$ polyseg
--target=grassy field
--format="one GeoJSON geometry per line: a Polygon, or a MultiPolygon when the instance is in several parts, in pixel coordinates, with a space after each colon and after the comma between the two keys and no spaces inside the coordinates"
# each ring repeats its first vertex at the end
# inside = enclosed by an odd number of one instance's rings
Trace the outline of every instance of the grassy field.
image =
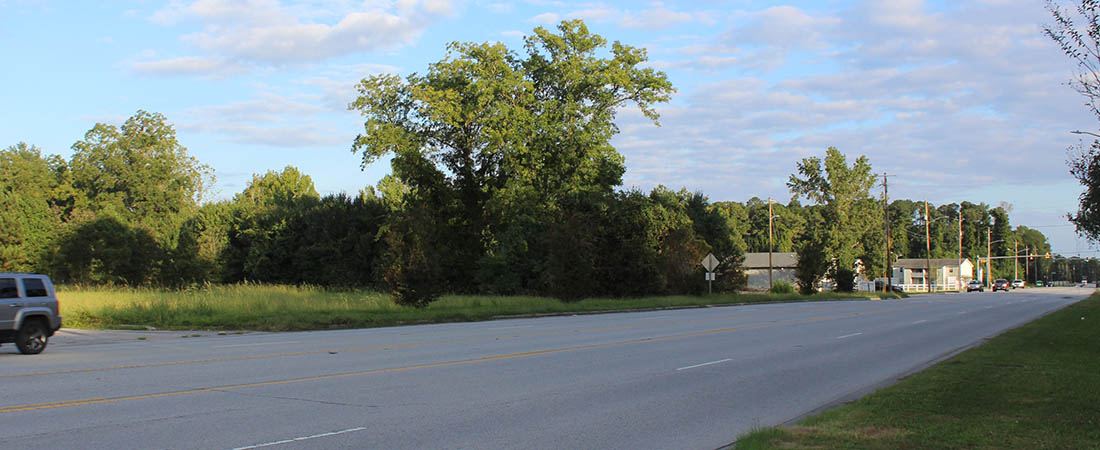
{"type": "Polygon", "coordinates": [[[1088,299],[1002,335],[981,346],[968,351],[850,404],[807,419],[796,426],[763,429],[742,437],[733,448],[738,449],[942,449],[1091,449],[1100,448],[1100,294],[1095,294],[1088,299]]]}
{"type": "Polygon", "coordinates": [[[549,298],[510,296],[445,296],[423,309],[394,305],[387,294],[377,292],[274,285],[239,284],[235,285],[215,285],[179,290],[139,288],[89,288],[58,286],[65,326],[80,328],[127,328],[249,330],[275,331],[373,327],[405,324],[488,320],[496,317],[562,313],[575,313],[783,301],[805,301],[834,299],[864,299],[870,296],[893,298],[894,294],[836,294],[805,296],[794,294],[754,294],[654,297],[630,299],[590,299],[568,303],[549,298]]]}

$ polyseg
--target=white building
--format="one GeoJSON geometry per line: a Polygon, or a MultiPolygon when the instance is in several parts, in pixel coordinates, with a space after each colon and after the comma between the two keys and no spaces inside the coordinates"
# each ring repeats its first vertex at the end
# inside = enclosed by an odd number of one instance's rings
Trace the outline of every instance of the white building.
{"type": "Polygon", "coordinates": [[[961,265],[957,258],[937,258],[929,260],[921,258],[906,258],[895,261],[892,265],[893,270],[891,284],[902,286],[906,292],[928,290],[927,282],[931,280],[932,290],[940,290],[938,291],[965,289],[965,285],[974,278],[974,264],[967,258],[962,259],[961,265]],[[932,271],[930,276],[926,273],[930,261],[932,271]]]}

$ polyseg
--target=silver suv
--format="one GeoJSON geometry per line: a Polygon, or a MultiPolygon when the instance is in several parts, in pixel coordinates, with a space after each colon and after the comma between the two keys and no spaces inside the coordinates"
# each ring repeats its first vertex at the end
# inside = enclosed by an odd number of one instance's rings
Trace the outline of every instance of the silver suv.
{"type": "Polygon", "coordinates": [[[39,354],[46,348],[49,339],[61,326],[61,317],[59,313],[59,305],[52,282],[47,275],[28,273],[0,273],[0,343],[14,342],[19,351],[24,354],[39,354]]]}

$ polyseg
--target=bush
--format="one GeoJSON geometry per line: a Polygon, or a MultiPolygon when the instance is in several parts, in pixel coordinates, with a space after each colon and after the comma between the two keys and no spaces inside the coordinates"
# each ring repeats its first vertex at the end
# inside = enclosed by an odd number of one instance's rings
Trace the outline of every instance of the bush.
{"type": "Polygon", "coordinates": [[[775,281],[772,285],[768,292],[774,294],[790,294],[794,293],[794,289],[792,285],[787,281],[775,281]]]}
{"type": "Polygon", "coordinates": [[[837,269],[835,274],[836,288],[836,292],[843,292],[847,293],[854,292],[855,284],[854,279],[855,275],[854,271],[847,269],[837,269]]]}

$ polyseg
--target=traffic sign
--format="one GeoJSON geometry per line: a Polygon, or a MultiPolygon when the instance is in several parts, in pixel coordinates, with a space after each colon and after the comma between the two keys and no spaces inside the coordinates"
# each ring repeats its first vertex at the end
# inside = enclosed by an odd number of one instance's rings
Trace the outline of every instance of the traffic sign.
{"type": "Polygon", "coordinates": [[[708,253],[708,254],[701,262],[702,266],[709,272],[712,272],[719,264],[718,260],[712,253],[708,253]]]}

